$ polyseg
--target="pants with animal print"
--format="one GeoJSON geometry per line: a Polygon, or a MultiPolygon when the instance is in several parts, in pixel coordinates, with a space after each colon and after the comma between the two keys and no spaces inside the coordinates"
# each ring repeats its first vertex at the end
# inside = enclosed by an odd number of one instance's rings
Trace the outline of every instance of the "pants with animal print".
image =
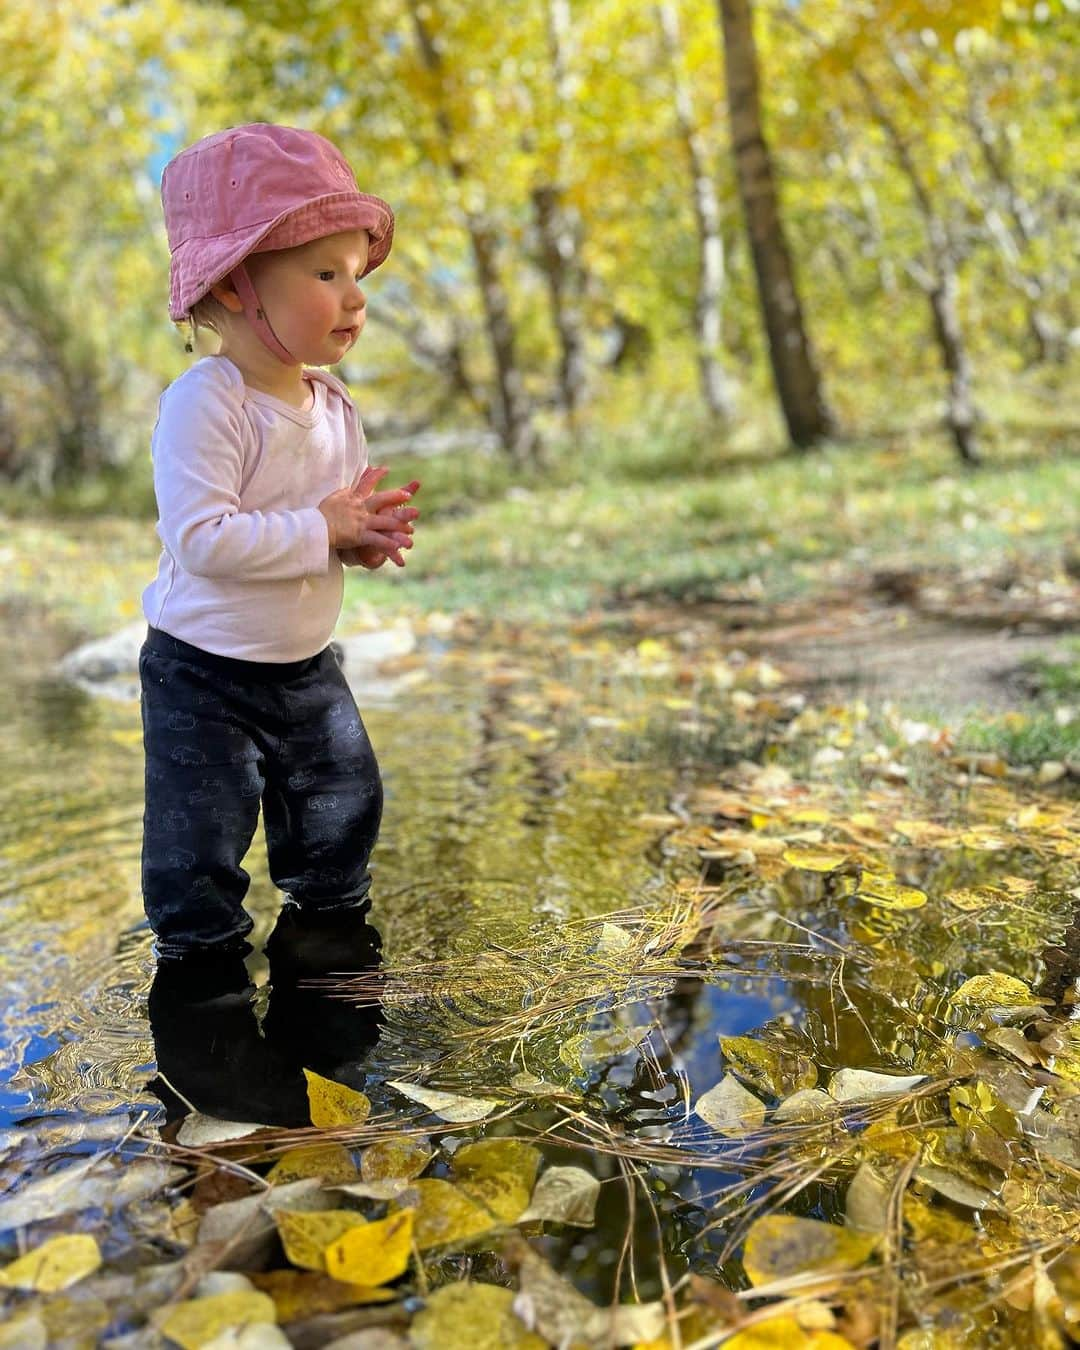
{"type": "Polygon", "coordinates": [[[251,842],[262,805],[271,878],[305,914],[354,909],[358,919],[369,907],[369,858],[378,833],[383,797],[378,765],[353,698],[332,647],[306,660],[281,664],[244,661],[209,653],[151,627],[139,662],[146,770],[142,876],[144,903],[159,957],[174,957],[243,943],[253,921],[242,906],[251,879],[241,864],[251,842]]]}

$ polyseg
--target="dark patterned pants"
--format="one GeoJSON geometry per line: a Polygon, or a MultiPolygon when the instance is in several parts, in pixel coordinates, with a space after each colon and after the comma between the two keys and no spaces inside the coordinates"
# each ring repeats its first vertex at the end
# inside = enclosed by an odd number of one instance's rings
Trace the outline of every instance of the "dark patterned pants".
{"type": "Polygon", "coordinates": [[[280,664],[241,661],[208,653],[151,627],[140,656],[146,777],[142,873],[144,904],[160,956],[179,956],[220,944],[241,943],[253,922],[242,906],[251,878],[240,865],[253,837],[262,804],[271,879],[306,913],[354,908],[358,917],[369,908],[369,857],[377,836],[382,808],[382,789],[377,763],[351,693],[331,647],[305,661],[280,664]]]}

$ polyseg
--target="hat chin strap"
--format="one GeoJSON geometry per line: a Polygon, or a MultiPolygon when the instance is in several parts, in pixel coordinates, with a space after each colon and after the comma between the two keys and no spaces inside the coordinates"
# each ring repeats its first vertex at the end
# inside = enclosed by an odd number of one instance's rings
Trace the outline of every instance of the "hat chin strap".
{"type": "Polygon", "coordinates": [[[300,364],[278,339],[264,313],[243,261],[229,275],[242,302],[245,314],[256,334],[266,347],[282,362],[293,366],[300,364]]]}

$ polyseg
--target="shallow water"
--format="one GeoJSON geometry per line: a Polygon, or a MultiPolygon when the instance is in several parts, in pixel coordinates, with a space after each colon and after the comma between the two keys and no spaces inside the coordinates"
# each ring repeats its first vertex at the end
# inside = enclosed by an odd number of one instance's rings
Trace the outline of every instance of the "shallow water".
{"type": "MultiPolygon", "coordinates": [[[[725,1070],[716,1038],[751,1033],[770,1041],[794,1040],[822,1071],[847,1066],[907,1072],[959,1025],[945,995],[958,976],[994,969],[1037,980],[1045,947],[1069,920],[1070,861],[1042,854],[892,850],[898,876],[935,894],[1009,873],[1039,881],[1040,889],[1007,924],[963,913],[930,923],[926,911],[870,910],[828,878],[801,872],[764,884],[673,842],[671,810],[721,771],[715,735],[676,736],[688,713],[681,691],[619,672],[613,653],[566,641],[479,656],[431,642],[401,669],[402,688],[394,702],[358,700],[382,766],[386,792],[385,822],[373,863],[376,924],[391,973],[450,962],[440,978],[400,979],[361,1071],[376,1107],[401,1108],[382,1081],[439,1062],[438,1084],[466,1092],[501,1086],[522,1066],[573,1093],[574,1109],[640,1147],[638,1190],[618,1157],[587,1136],[586,1166],[605,1181],[596,1229],[545,1236],[538,1245],[593,1298],[658,1296],[660,1251],[672,1278],[691,1268],[740,1282],[731,1259],[732,1225],[716,1219],[713,1195],[746,1172],[735,1145],[728,1155],[687,1109],[725,1070]],[[661,914],[700,881],[715,888],[723,910],[694,949],[649,973],[599,968],[594,982],[573,988],[568,1010],[529,1036],[527,1062],[490,1029],[520,1009],[514,985],[477,980],[476,954],[509,950],[531,965],[527,998],[582,957],[580,921],[644,905],[661,914]],[[568,1037],[649,1028],[642,1046],[566,1055],[568,1037]],[[627,1231],[635,1235],[632,1260],[619,1258],[627,1231]]],[[[114,1122],[116,1137],[133,1123],[161,1124],[147,1003],[154,965],[138,896],[142,761],[137,703],[96,698],[59,683],[47,673],[60,636],[32,626],[0,652],[0,969],[3,981],[0,1126],[31,1119],[114,1122]]],[[[255,952],[248,965],[257,985],[267,984],[267,961],[258,950],[274,925],[279,903],[257,846],[249,860],[255,952]]],[[[548,1162],[583,1161],[564,1113],[540,1103],[494,1132],[553,1131],[544,1151],[548,1162]]],[[[795,1210],[827,1219],[842,1213],[842,1190],[826,1178],[797,1195],[795,1210]]]]}

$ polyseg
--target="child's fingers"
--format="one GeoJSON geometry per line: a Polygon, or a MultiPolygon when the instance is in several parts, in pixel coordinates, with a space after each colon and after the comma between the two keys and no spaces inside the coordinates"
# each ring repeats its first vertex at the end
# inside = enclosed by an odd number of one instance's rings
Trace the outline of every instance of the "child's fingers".
{"type": "Polygon", "coordinates": [[[389,506],[402,505],[410,501],[410,495],[407,489],[399,488],[370,493],[368,499],[370,508],[375,511],[380,511],[389,506]]]}
{"type": "Polygon", "coordinates": [[[376,484],[384,478],[389,471],[388,466],[376,466],[368,465],[362,472],[353,489],[355,493],[365,496],[369,495],[376,484]]]}

